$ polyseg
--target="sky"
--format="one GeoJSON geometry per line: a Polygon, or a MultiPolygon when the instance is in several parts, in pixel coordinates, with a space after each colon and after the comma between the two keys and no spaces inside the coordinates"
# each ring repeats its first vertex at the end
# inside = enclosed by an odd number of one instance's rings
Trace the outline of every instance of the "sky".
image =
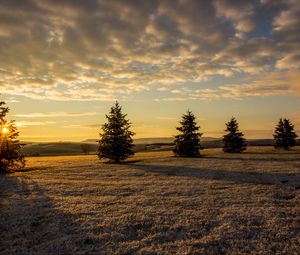
{"type": "Polygon", "coordinates": [[[280,117],[291,118],[299,135],[300,131],[300,0],[117,0],[0,0],[0,100],[4,100],[10,108],[9,119],[15,119],[23,141],[79,141],[98,137],[101,125],[106,121],[105,115],[117,99],[131,122],[136,138],[149,137],[163,137],[177,135],[176,128],[182,116],[189,108],[195,115],[205,137],[220,137],[224,134],[225,124],[232,116],[236,117],[246,138],[272,138],[274,127],[280,117]]]}

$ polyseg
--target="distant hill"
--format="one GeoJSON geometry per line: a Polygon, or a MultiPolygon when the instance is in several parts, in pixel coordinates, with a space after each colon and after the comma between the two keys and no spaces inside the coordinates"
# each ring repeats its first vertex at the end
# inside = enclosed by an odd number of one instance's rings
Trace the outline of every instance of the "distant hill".
{"type": "MultiPolygon", "coordinates": [[[[33,156],[52,155],[75,155],[82,154],[83,151],[81,147],[83,143],[69,142],[52,142],[50,143],[27,143],[22,149],[23,153],[28,156],[33,156]]],[[[97,144],[89,144],[89,150],[91,153],[96,151],[97,149],[97,144]]]]}
{"type": "MultiPolygon", "coordinates": [[[[88,153],[93,154],[96,152],[98,145],[96,139],[88,139],[81,142],[52,142],[48,143],[26,142],[22,142],[23,146],[22,149],[23,153],[27,156],[35,156],[58,155],[78,155],[83,153],[82,145],[88,149],[88,153]]],[[[135,146],[134,150],[137,152],[144,151],[167,151],[173,149],[173,137],[159,137],[155,138],[140,138],[135,140],[135,146]]],[[[223,146],[222,140],[221,138],[203,137],[201,140],[201,144],[204,148],[218,148],[223,146]]],[[[273,139],[248,139],[247,142],[249,146],[273,146],[273,139]]],[[[297,140],[297,145],[300,145],[300,140],[297,140]]]]}
{"type": "Polygon", "coordinates": [[[82,143],[97,143],[99,139],[87,139],[82,141],[80,142],[82,143]]]}
{"type": "MultiPolygon", "coordinates": [[[[145,144],[162,143],[173,143],[174,139],[174,137],[153,137],[151,138],[140,138],[134,139],[135,144],[145,144]]],[[[201,140],[204,141],[213,141],[218,140],[221,138],[206,137],[202,137],[201,140]]],[[[85,139],[87,140],[83,140],[82,143],[94,143],[98,142],[98,139],[85,139]]]]}

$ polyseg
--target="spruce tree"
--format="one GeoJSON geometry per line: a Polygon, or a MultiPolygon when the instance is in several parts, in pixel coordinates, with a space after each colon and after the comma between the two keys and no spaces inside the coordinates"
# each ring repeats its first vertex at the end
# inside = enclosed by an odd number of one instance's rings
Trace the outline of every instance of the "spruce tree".
{"type": "Polygon", "coordinates": [[[135,134],[130,130],[131,124],[126,118],[127,115],[122,113],[122,108],[117,101],[114,106],[111,107],[110,114],[106,115],[107,121],[102,127],[102,132],[100,133],[100,137],[98,151],[98,155],[99,159],[106,158],[118,164],[122,159],[123,160],[134,155],[133,148],[134,146],[132,136],[135,134]]]}
{"type": "Polygon", "coordinates": [[[275,131],[273,137],[274,137],[275,145],[274,144],[275,149],[282,149],[287,150],[296,145],[296,141],[297,135],[294,131],[294,126],[290,121],[289,119],[284,119],[280,118],[280,119],[276,127],[275,126],[275,131]]]}
{"type": "Polygon", "coordinates": [[[223,138],[223,150],[224,152],[233,153],[239,153],[245,151],[247,147],[246,141],[242,132],[239,132],[237,120],[233,117],[232,117],[230,121],[226,124],[226,130],[224,131],[228,132],[223,138]]]}
{"type": "Polygon", "coordinates": [[[21,169],[25,166],[25,162],[24,157],[21,152],[21,146],[17,138],[19,134],[13,120],[11,121],[6,120],[6,115],[8,114],[9,110],[5,103],[1,101],[0,104],[0,172],[8,172],[21,169]]]}
{"type": "Polygon", "coordinates": [[[200,151],[199,151],[201,148],[200,143],[200,139],[202,135],[203,134],[198,132],[198,131],[200,127],[198,125],[197,127],[196,118],[192,112],[188,110],[187,113],[182,116],[182,120],[180,122],[181,126],[176,128],[180,133],[180,134],[175,136],[175,142],[174,140],[175,146],[173,150],[173,151],[176,156],[185,157],[199,157],[200,155],[200,151]]]}

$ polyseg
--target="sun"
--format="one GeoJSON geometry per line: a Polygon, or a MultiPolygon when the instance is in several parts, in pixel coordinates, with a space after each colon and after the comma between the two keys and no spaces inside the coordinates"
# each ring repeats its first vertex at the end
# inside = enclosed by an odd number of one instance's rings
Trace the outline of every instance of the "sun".
{"type": "Polygon", "coordinates": [[[2,133],[7,134],[9,132],[8,128],[4,127],[3,129],[2,127],[2,133]]]}

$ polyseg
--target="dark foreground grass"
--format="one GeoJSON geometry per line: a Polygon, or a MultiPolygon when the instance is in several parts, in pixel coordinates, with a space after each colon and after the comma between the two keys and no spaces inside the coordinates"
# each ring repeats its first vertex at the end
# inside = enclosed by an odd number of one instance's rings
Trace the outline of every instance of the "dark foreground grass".
{"type": "Polygon", "coordinates": [[[203,158],[191,159],[174,158],[170,152],[146,153],[139,154],[129,163],[118,165],[100,163],[95,156],[78,156],[29,158],[26,172],[0,176],[0,210],[0,254],[193,254],[299,254],[300,240],[300,149],[286,153],[275,152],[269,148],[251,148],[248,153],[235,155],[224,154],[217,149],[203,151],[203,158]]]}

